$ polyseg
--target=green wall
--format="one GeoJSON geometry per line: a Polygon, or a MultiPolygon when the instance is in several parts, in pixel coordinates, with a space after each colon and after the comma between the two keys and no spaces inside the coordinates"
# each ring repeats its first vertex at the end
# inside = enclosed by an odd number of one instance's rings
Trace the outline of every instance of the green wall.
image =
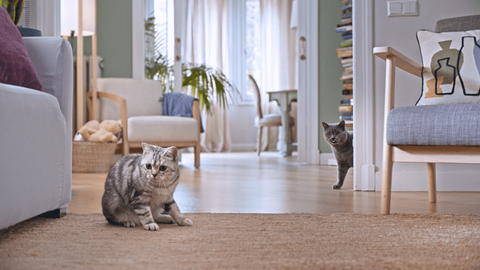
{"type": "MultiPolygon", "coordinates": [[[[97,2],[97,30],[98,34],[97,41],[98,55],[104,59],[104,77],[117,77],[132,78],[132,0],[101,0],[97,2]]],[[[85,40],[85,49],[91,48],[91,40],[85,40]]],[[[92,50],[89,49],[89,56],[92,50]]]]}
{"type": "Polygon", "coordinates": [[[325,141],[323,137],[323,127],[320,122],[325,122],[330,123],[339,122],[339,116],[342,114],[337,110],[340,104],[340,100],[343,99],[342,90],[342,83],[339,78],[343,70],[336,52],[336,48],[338,48],[341,41],[341,35],[335,32],[336,25],[340,22],[343,3],[339,0],[320,0],[319,5],[319,112],[319,149],[321,153],[331,153],[330,147],[325,141]]]}

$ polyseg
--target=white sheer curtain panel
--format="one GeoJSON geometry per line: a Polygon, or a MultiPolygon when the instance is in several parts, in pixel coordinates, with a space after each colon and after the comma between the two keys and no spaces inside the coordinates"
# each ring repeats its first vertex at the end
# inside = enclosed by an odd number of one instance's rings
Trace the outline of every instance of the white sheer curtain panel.
{"type": "MultiPolygon", "coordinates": [[[[228,0],[189,0],[187,11],[186,40],[184,49],[185,61],[197,64],[205,64],[221,71],[228,77],[228,42],[227,38],[228,20],[228,0]]],[[[231,139],[229,130],[228,111],[223,109],[216,105],[211,107],[211,113],[203,113],[202,119],[204,123],[205,132],[202,136],[202,149],[207,152],[215,152],[230,151],[231,147],[231,139]]]]}
{"type": "MultiPolygon", "coordinates": [[[[262,92],[262,110],[264,114],[273,113],[280,113],[279,109],[276,102],[269,102],[268,91],[296,89],[296,61],[295,57],[296,53],[296,30],[290,28],[292,5],[293,0],[260,0],[262,38],[261,43],[262,67],[262,76],[260,88],[262,92]]],[[[262,144],[266,150],[275,150],[278,139],[279,127],[270,127],[263,133],[262,144]]]]}

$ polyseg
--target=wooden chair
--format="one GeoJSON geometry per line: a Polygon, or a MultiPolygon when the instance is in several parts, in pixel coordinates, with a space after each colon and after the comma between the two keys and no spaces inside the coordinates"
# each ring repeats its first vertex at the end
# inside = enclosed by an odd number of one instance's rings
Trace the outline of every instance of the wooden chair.
{"type": "MultiPolygon", "coordinates": [[[[392,121],[404,114],[415,112],[434,115],[442,108],[438,106],[456,106],[455,110],[463,110],[472,114],[480,113],[480,105],[474,104],[441,105],[427,106],[412,106],[396,108],[392,111],[394,107],[395,77],[395,68],[397,67],[405,71],[418,77],[422,77],[422,66],[390,47],[376,47],[373,51],[375,55],[386,61],[386,78],[385,101],[384,131],[383,146],[383,168],[381,202],[381,214],[389,214],[390,210],[393,162],[403,162],[426,163],[428,172],[429,203],[436,203],[436,182],[435,163],[461,163],[480,164],[480,144],[476,145],[460,145],[456,142],[446,142],[437,144],[411,145],[396,143],[389,143],[390,137],[389,131],[392,127],[392,121]]],[[[437,22],[436,27],[436,32],[464,31],[470,30],[480,29],[480,15],[445,19],[437,22]]],[[[444,109],[450,110],[454,107],[444,107],[444,109]]],[[[465,125],[465,129],[470,128],[470,125],[465,125]]],[[[401,128],[409,128],[405,126],[401,128]]]]}
{"type": "MultiPolygon", "coordinates": [[[[253,89],[255,93],[256,97],[257,112],[257,116],[255,119],[255,126],[258,127],[257,144],[257,155],[260,155],[262,144],[261,146],[262,136],[262,131],[263,127],[282,126],[282,114],[268,114],[264,115],[262,112],[261,95],[259,88],[253,76],[248,75],[249,83],[249,87],[253,89]]],[[[290,116],[289,123],[289,130],[290,134],[289,138],[293,137],[292,136],[294,123],[294,119],[290,116]]]]}
{"type": "MultiPolygon", "coordinates": [[[[158,101],[163,95],[162,86],[160,82],[151,80],[145,80],[125,78],[97,78],[98,116],[100,122],[107,119],[116,120],[120,119],[123,131],[122,134],[122,139],[117,148],[122,151],[123,156],[129,154],[132,149],[141,150],[141,143],[144,142],[162,147],[176,146],[178,148],[194,147],[195,161],[194,167],[200,168],[200,152],[201,148],[200,141],[200,113],[198,100],[194,100],[192,104],[193,118],[186,117],[168,116],[162,115],[162,103],[158,101]]],[[[90,91],[87,95],[88,108],[89,112],[93,111],[92,93],[90,91]]]]}

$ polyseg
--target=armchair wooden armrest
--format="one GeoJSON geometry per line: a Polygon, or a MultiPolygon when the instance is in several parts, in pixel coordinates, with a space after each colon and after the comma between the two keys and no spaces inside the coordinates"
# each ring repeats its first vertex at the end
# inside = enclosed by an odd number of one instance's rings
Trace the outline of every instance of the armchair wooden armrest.
{"type": "MultiPolygon", "coordinates": [[[[119,104],[120,108],[120,116],[122,128],[122,153],[125,157],[125,155],[129,154],[128,131],[128,121],[127,108],[127,104],[125,99],[117,95],[111,93],[103,92],[97,92],[97,98],[106,98],[111,100],[119,104]]],[[[89,113],[93,113],[93,93],[88,91],[87,96],[87,104],[89,113]]]]}
{"type": "Polygon", "coordinates": [[[389,112],[394,108],[395,80],[395,66],[405,71],[418,77],[422,77],[422,66],[394,49],[390,47],[375,47],[372,52],[377,56],[386,61],[385,97],[384,117],[383,158],[382,195],[381,214],[388,214],[390,211],[390,201],[391,181],[393,158],[393,147],[387,144],[387,121],[389,112]]]}
{"type": "Polygon", "coordinates": [[[418,77],[421,77],[422,73],[422,66],[404,55],[394,49],[390,47],[375,47],[373,50],[373,54],[386,61],[388,58],[395,58],[395,66],[401,69],[418,77]]]}

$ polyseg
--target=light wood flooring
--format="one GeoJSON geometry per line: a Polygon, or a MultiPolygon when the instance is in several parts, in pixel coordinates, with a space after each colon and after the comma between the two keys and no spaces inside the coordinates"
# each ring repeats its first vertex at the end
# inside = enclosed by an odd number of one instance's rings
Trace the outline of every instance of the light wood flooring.
{"type": "MultiPolygon", "coordinates": [[[[319,213],[380,213],[380,192],[362,192],[353,190],[353,174],[349,172],[343,188],[339,190],[332,190],[336,177],[336,167],[324,165],[307,165],[298,163],[296,156],[285,158],[274,152],[262,152],[260,157],[253,153],[201,153],[201,169],[193,168],[193,154],[183,154],[181,166],[181,179],[174,196],[182,212],[255,213],[292,213],[296,212],[319,213]]],[[[469,213],[480,214],[480,192],[437,192],[437,203],[428,203],[428,192],[392,192],[391,213],[469,213]]],[[[101,213],[101,200],[107,173],[95,174],[84,174],[74,173],[72,183],[72,200],[66,212],[89,213],[101,213]]]]}

